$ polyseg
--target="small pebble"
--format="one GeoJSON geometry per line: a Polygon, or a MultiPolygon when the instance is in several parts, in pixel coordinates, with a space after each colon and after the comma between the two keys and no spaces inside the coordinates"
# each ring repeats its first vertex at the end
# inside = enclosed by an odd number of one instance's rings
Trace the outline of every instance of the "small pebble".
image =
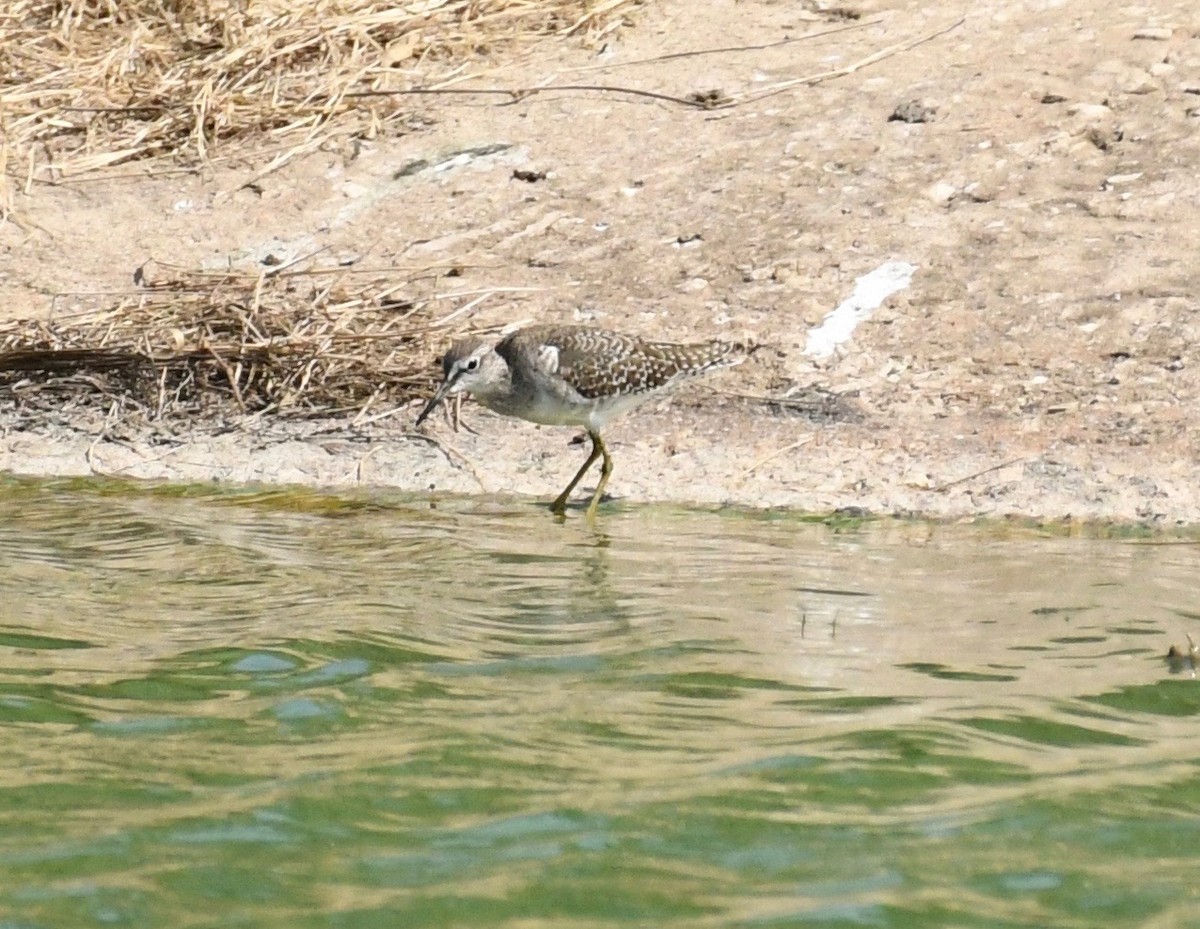
{"type": "Polygon", "coordinates": [[[919,100],[911,100],[902,103],[897,106],[889,117],[889,121],[899,121],[913,124],[931,122],[936,114],[936,107],[930,106],[919,100]]]}
{"type": "Polygon", "coordinates": [[[927,190],[927,195],[934,203],[945,204],[954,198],[958,191],[958,188],[948,182],[943,181],[935,184],[927,190]]]}
{"type": "Polygon", "coordinates": [[[1085,120],[1096,120],[1111,117],[1113,112],[1109,107],[1101,104],[1078,103],[1070,106],[1067,111],[1068,115],[1081,117],[1085,120]]]}
{"type": "Polygon", "coordinates": [[[1118,87],[1122,92],[1133,95],[1142,95],[1151,93],[1158,89],[1158,84],[1149,72],[1141,69],[1131,69],[1120,76],[1118,87]]]}

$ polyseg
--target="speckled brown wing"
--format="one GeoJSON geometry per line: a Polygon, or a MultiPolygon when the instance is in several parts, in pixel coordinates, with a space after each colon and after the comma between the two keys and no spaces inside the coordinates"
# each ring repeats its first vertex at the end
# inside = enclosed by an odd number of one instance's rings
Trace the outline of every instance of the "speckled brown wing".
{"type": "Polygon", "coordinates": [[[544,374],[561,378],[583,398],[591,400],[657,391],[680,379],[740,361],[741,346],[720,342],[689,344],[647,342],[607,330],[568,326],[535,326],[520,331],[496,348],[504,356],[505,350],[525,353],[527,358],[536,358],[544,374]]]}

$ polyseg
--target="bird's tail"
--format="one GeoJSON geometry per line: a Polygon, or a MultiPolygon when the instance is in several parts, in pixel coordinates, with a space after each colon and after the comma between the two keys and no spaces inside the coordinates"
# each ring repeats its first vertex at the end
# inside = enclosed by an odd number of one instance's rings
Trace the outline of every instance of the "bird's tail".
{"type": "Polygon", "coordinates": [[[753,352],[754,348],[742,342],[713,341],[687,347],[694,349],[697,363],[693,373],[698,374],[717,369],[739,365],[748,359],[753,352]]]}

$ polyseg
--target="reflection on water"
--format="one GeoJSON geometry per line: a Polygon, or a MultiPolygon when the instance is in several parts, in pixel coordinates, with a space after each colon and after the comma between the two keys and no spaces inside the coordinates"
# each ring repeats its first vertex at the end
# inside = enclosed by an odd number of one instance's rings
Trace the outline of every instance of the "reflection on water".
{"type": "Polygon", "coordinates": [[[578,517],[558,525],[537,507],[462,502],[436,509],[415,500],[0,481],[0,863],[0,926],[244,924],[258,926],[741,926],[745,925],[998,926],[1195,925],[1200,682],[1170,670],[1161,656],[1196,626],[1200,549],[1193,545],[1053,538],[1028,530],[895,524],[829,527],[786,515],[616,507],[592,530],[578,517]]]}

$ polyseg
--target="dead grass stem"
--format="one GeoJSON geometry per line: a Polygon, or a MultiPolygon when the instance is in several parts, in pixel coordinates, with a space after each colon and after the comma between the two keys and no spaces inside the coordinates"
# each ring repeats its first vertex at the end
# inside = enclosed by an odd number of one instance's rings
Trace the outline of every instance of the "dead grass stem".
{"type": "MultiPolygon", "coordinates": [[[[393,91],[469,77],[473,68],[490,66],[493,53],[546,37],[578,36],[594,40],[620,25],[626,12],[642,0],[190,0],[10,0],[0,5],[0,221],[11,218],[14,191],[33,192],[40,184],[82,181],[116,173],[191,170],[217,159],[246,157],[268,170],[333,139],[401,134],[421,124],[416,99],[393,91]]],[[[89,405],[111,417],[134,410],[153,420],[220,410],[242,414],[326,415],[363,413],[368,405],[404,402],[431,385],[433,357],[452,324],[461,333],[473,308],[489,294],[448,301],[428,289],[448,272],[443,268],[334,272],[277,269],[260,275],[207,273],[159,265],[160,281],[140,275],[130,292],[86,295],[99,309],[0,323],[0,409],[15,408],[37,419],[66,406],[89,405]]],[[[61,294],[55,303],[85,296],[61,294]]]]}
{"type": "MultiPolygon", "coordinates": [[[[94,406],[140,412],[149,420],[218,412],[265,413],[303,417],[356,413],[375,403],[401,404],[429,390],[436,371],[432,362],[447,339],[450,322],[432,290],[441,280],[435,275],[420,275],[409,280],[409,297],[400,297],[395,279],[361,282],[346,274],[334,284],[306,275],[249,275],[178,274],[160,282],[145,281],[113,305],[94,312],[72,313],[53,318],[0,321],[0,402],[31,410],[50,409],[63,397],[88,398],[94,406]]],[[[454,332],[464,331],[459,319],[454,332]]]]}
{"type": "Polygon", "coordinates": [[[338,131],[366,137],[407,131],[416,116],[413,100],[385,92],[432,83],[487,59],[494,51],[549,36],[600,36],[620,24],[625,13],[642,0],[387,0],[253,0],[10,0],[0,7],[0,155],[6,176],[25,186],[75,177],[122,164],[160,158],[195,166],[238,143],[309,145],[321,139],[336,118],[338,131]],[[370,91],[386,93],[377,97],[351,96],[370,91]]]}

